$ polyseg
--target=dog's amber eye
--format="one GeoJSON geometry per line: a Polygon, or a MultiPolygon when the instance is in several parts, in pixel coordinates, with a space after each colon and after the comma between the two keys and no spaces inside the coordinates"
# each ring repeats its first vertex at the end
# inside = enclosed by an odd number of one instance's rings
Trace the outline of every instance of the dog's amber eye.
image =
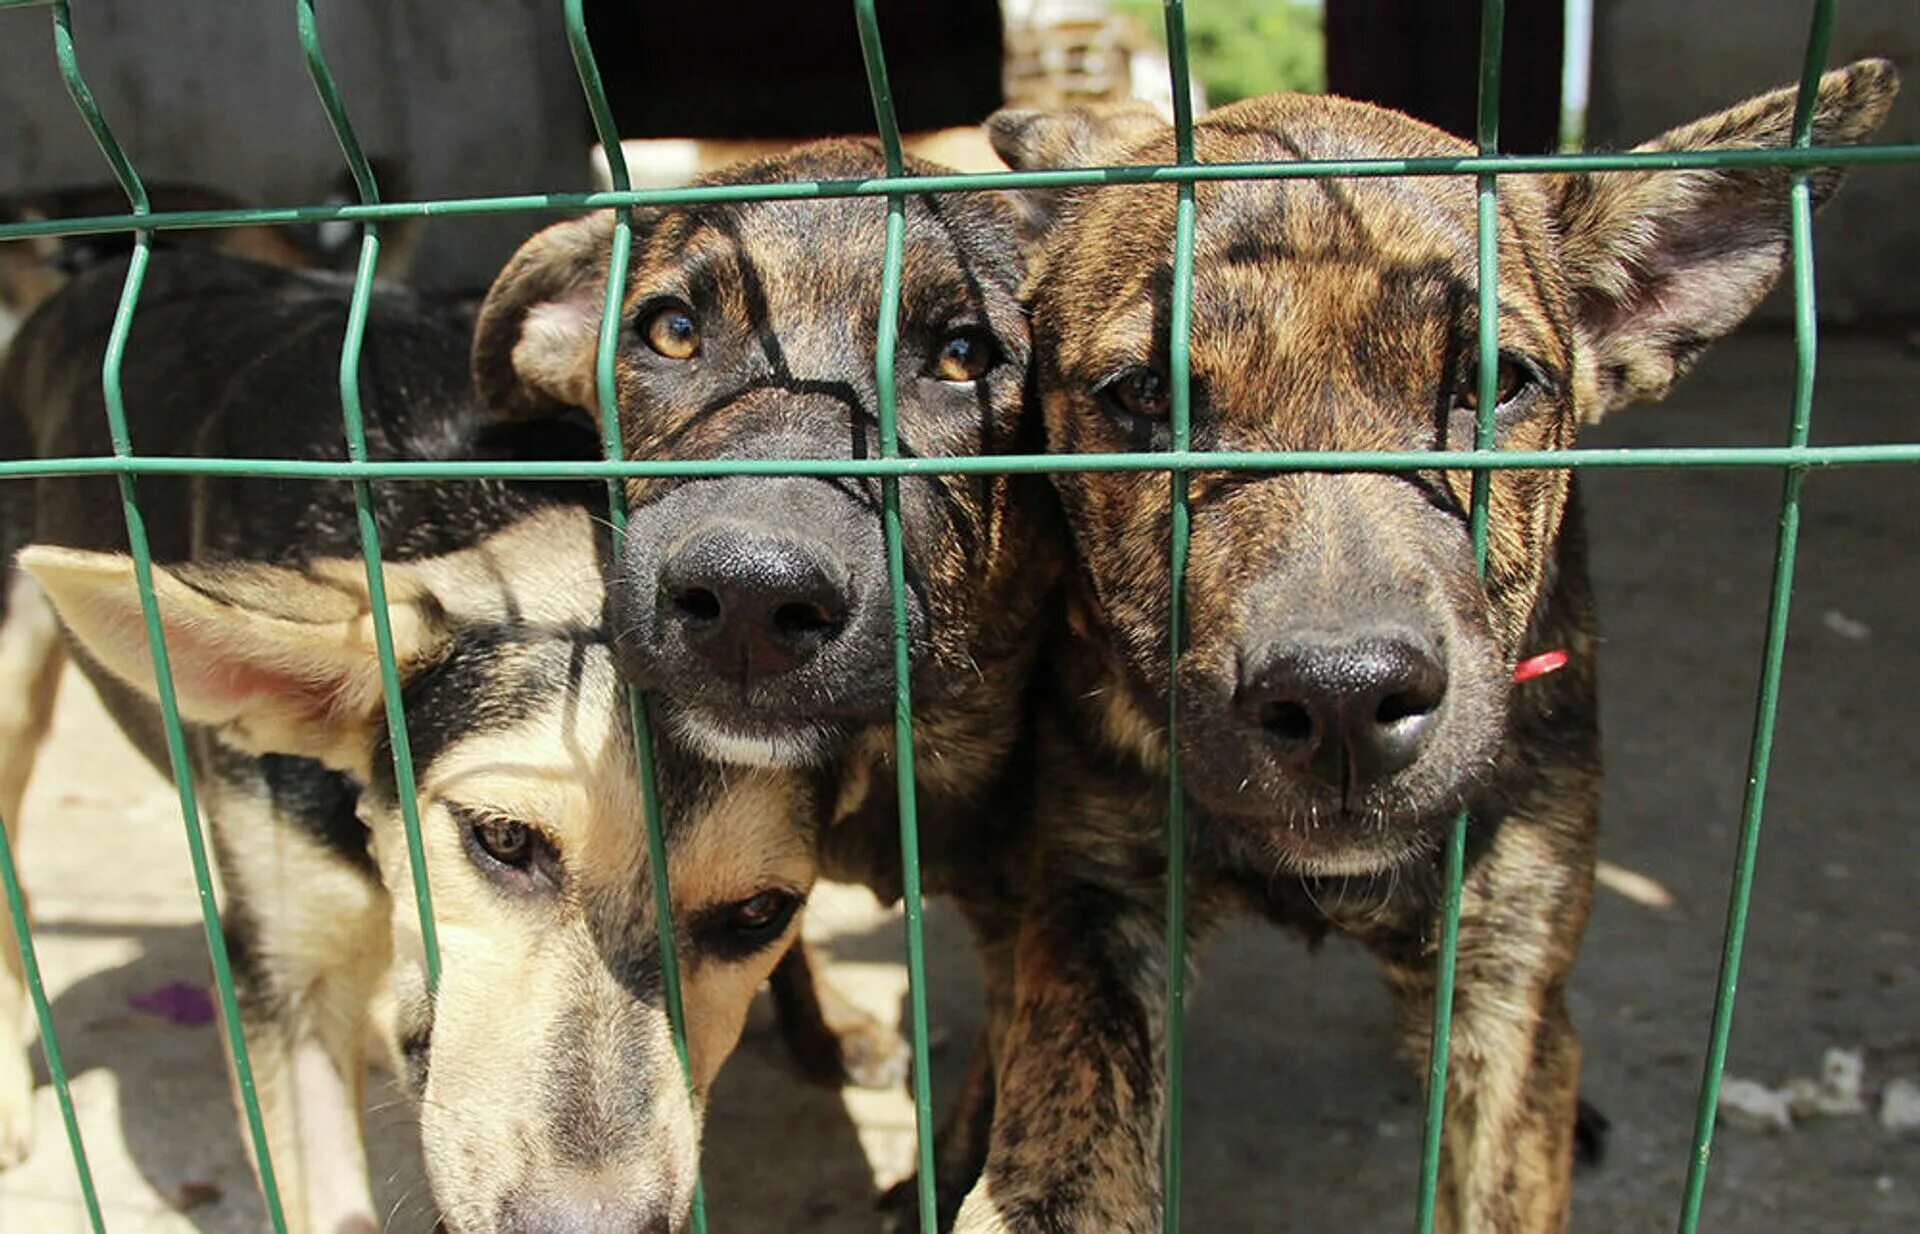
{"type": "Polygon", "coordinates": [[[516,822],[493,818],[483,818],[471,824],[471,833],[475,842],[487,856],[505,866],[523,868],[531,862],[534,849],[534,838],[529,828],[516,822]]]}
{"type": "Polygon", "coordinates": [[[1159,371],[1148,366],[1136,366],[1111,377],[1097,386],[1095,392],[1110,408],[1135,418],[1161,420],[1170,414],[1170,401],[1167,383],[1159,371]]]}
{"type": "Polygon", "coordinates": [[[665,358],[676,360],[688,360],[699,352],[700,336],[698,325],[689,309],[680,304],[668,304],[653,311],[645,321],[643,332],[650,347],[665,358]]]}
{"type": "Polygon", "coordinates": [[[992,367],[994,355],[991,342],[980,333],[969,331],[954,334],[943,342],[935,356],[933,375],[942,381],[953,383],[969,383],[977,380],[992,367]]]}
{"type": "MultiPolygon", "coordinates": [[[[1528,372],[1516,361],[1502,357],[1496,376],[1496,406],[1505,406],[1522,392],[1529,380],[1528,372]]],[[[1480,372],[1477,363],[1469,366],[1464,376],[1457,400],[1458,405],[1468,410],[1477,411],[1480,404],[1480,372]]]]}
{"type": "Polygon", "coordinates": [[[726,926],[736,933],[755,935],[770,935],[779,933],[791,919],[800,902],[796,896],[786,890],[768,890],[730,906],[726,913],[726,926]]]}

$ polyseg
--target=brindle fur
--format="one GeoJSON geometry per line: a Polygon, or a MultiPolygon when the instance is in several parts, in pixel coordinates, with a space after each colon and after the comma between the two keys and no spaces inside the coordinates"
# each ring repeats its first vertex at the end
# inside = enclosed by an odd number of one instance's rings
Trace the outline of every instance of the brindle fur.
{"type": "MultiPolygon", "coordinates": [[[[875,354],[886,208],[879,200],[842,199],[637,209],[614,380],[626,447],[633,458],[868,457],[878,454],[875,354]],[[702,325],[699,361],[669,364],[649,350],[636,327],[642,309],[667,294],[684,301],[702,325]]],[[[908,597],[922,869],[927,890],[957,898],[990,955],[1005,951],[1030,806],[1026,692],[1064,553],[1049,491],[1033,477],[909,478],[899,485],[908,597]]],[[[926,457],[1002,453],[1039,447],[1025,400],[1030,335],[1017,295],[1025,266],[1018,212],[997,193],[907,200],[897,393],[901,454],[926,457]],[[973,384],[947,387],[926,378],[928,355],[957,321],[990,334],[998,361],[973,384]]],[[[704,666],[685,674],[651,651],[629,657],[630,674],[658,698],[666,723],[698,743],[736,725],[758,724],[752,745],[707,744],[713,756],[822,763],[832,771],[837,797],[822,848],[823,875],[867,884],[888,901],[901,894],[892,710],[891,622],[882,599],[841,638],[836,664],[799,703],[755,695],[704,666]]],[[[475,373],[483,398],[507,414],[594,413],[595,349],[608,270],[611,216],[602,214],[548,228],[527,243],[494,284],[476,332],[475,373]]],[[[646,553],[685,525],[661,512],[706,490],[740,493],[739,517],[784,520],[835,538],[869,596],[885,596],[878,482],[636,480],[629,483],[630,545],[646,553]]],[[[842,1068],[891,1079],[899,1063],[875,1070],[869,1026],[812,1005],[813,978],[797,951],[776,975],[775,990],[790,1041],[806,1070],[836,1078],[821,1031],[831,1018],[843,1033],[842,1068]]],[[[872,177],[885,169],[873,145],[830,140],[736,169],[711,182],[749,183],[872,177]]],[[[627,631],[645,626],[658,589],[631,553],[614,598],[627,631]]],[[[983,1146],[955,1175],[972,1178],[983,1146]]]]}
{"type": "MultiPolygon", "coordinates": [[[[1434,992],[1443,836],[1461,806],[1471,811],[1440,1189],[1440,1228],[1465,1234],[1524,1234],[1566,1226],[1580,1050],[1563,995],[1591,902],[1600,785],[1594,626],[1574,483],[1567,472],[1493,472],[1486,581],[1474,571],[1467,473],[1236,475],[1201,471],[1192,476],[1193,531],[1182,660],[1169,681],[1166,478],[1146,472],[1056,476],[1079,556],[1040,720],[1039,887],[1018,932],[1013,1014],[1000,1050],[990,1158],[957,1223],[962,1231],[1146,1231],[1159,1228],[1166,955],[1163,935],[1168,696],[1181,698],[1180,759],[1190,800],[1189,929],[1198,937],[1229,913],[1253,912],[1308,934],[1353,937],[1382,963],[1416,1062],[1425,1056],[1434,992]],[[1406,770],[1329,798],[1269,760],[1232,714],[1238,658],[1276,629],[1335,630],[1381,621],[1423,630],[1444,656],[1449,681],[1435,736],[1406,770]],[[1564,672],[1510,687],[1517,660],[1552,648],[1571,656],[1564,672]]],[[[1470,445],[1476,298],[1474,185],[1465,177],[1200,184],[1192,345],[1194,446],[1203,449],[1427,449],[1470,445]]],[[[1757,170],[1501,178],[1499,204],[1501,347],[1537,368],[1537,382],[1497,425],[1502,449],[1570,448],[1583,421],[1665,390],[1707,342],[1734,327],[1774,281],[1787,253],[1787,171],[1757,170]]],[[[1092,390],[1127,365],[1165,365],[1174,189],[1113,186],[1036,199],[1036,223],[1053,228],[1027,290],[1035,317],[1036,381],[1053,450],[1165,449],[1165,424],[1117,415],[1092,390]]],[[[1274,96],[1223,108],[1195,129],[1202,162],[1468,154],[1461,142],[1389,111],[1336,99],[1274,96]]],[[[991,125],[1013,165],[1172,162],[1171,131],[1082,114],[1002,113],[991,125]]],[[[1884,117],[1897,84],[1890,64],[1870,60],[1822,79],[1814,141],[1859,142],[1884,117]]],[[[1647,149],[1785,145],[1795,97],[1783,90],[1666,135],[1647,149]]],[[[1840,180],[1830,169],[1809,176],[1817,202],[1840,180]]]]}
{"type": "MultiPolygon", "coordinates": [[[[405,482],[375,490],[388,597],[442,965],[438,989],[428,990],[350,491],[335,483],[152,478],[140,484],[175,684],[226,893],[223,927],[234,963],[240,1015],[289,1228],[302,1234],[370,1234],[378,1228],[359,1131],[367,1015],[385,1005],[403,1087],[418,1100],[426,1171],[449,1231],[478,1234],[609,1228],[667,1232],[684,1228],[706,1095],[756,992],[796,933],[797,906],[814,882],[817,823],[831,796],[816,772],[720,766],[666,739],[654,744],[689,1034],[690,1092],[670,1035],[628,711],[605,624],[603,489],[523,483],[405,482]],[[523,867],[487,858],[475,830],[490,821],[531,827],[540,837],[523,867]],[[737,911],[766,892],[778,910],[761,929],[740,926],[737,911]]],[[[124,369],[134,443],[149,454],[338,457],[342,450],[335,379],[348,285],[196,253],[158,253],[151,265],[124,369]],[[246,357],[237,373],[208,357],[246,357]]],[[[111,478],[9,484],[2,495],[7,609],[0,631],[6,752],[0,806],[9,827],[49,715],[63,650],[51,617],[58,610],[73,653],[135,745],[166,769],[140,611],[111,478]]],[[[396,291],[375,293],[361,368],[373,457],[501,457],[497,425],[469,396],[465,324],[396,291]]],[[[99,369],[125,265],[88,271],[28,323],[0,382],[0,436],[10,457],[105,452],[99,369]]],[[[0,1156],[24,1152],[32,1085],[20,1040],[0,1061],[0,1156]]],[[[551,457],[573,439],[553,428],[506,457],[551,457]]],[[[0,973],[3,1022],[22,1023],[17,968],[0,973]]]]}

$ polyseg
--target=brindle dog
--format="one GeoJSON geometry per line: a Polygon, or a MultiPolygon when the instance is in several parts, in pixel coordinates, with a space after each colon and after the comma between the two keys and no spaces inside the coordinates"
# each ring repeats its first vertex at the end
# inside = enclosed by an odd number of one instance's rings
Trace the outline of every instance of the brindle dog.
{"type": "MultiPolygon", "coordinates": [[[[631,481],[629,532],[613,602],[626,675],[653,694],[666,728],[714,759],[752,765],[817,767],[837,800],[824,844],[822,873],[898,897],[901,879],[894,774],[892,623],[878,481],[744,477],[631,481]]],[[[875,366],[886,205],[870,198],[712,204],[635,210],[635,249],[625,289],[615,382],[626,449],[633,458],[865,458],[879,455],[875,366]]],[[[900,483],[922,860],[927,890],[956,897],[990,952],[1006,945],[1030,806],[1026,690],[1066,546],[1044,481],[1005,476],[907,478],[900,483]]],[[[1025,267],[1019,213],[1003,194],[986,193],[907,200],[896,384],[901,454],[926,458],[1038,450],[1037,423],[1024,412],[1030,341],[1018,294],[1025,267]]],[[[483,399],[510,415],[589,414],[596,405],[593,364],[608,270],[611,217],[604,213],[548,228],[520,250],[489,293],[475,338],[475,368],[483,399]]],[[[842,1040],[825,1035],[802,952],[778,971],[774,987],[791,1043],[820,1070],[886,1081],[899,1073],[872,1064],[900,1052],[874,1047],[872,1031],[833,1013],[842,1040]]],[[[885,173],[876,147],[832,140],[731,170],[709,184],[860,179],[885,173]]],[[[954,1138],[962,1191],[983,1151],[984,1130],[954,1138]]],[[[982,1069],[968,1083],[984,1098],[990,1079],[982,1069]]]]}
{"type": "MultiPolygon", "coordinates": [[[[1389,474],[1194,473],[1187,618],[1177,673],[1168,669],[1169,490],[1163,474],[1099,473],[1055,477],[1079,555],[1041,727],[1040,885],[1017,937],[1014,1015],[1001,1049],[990,1160],[958,1223],[976,1231],[1148,1231],[1160,1222],[1168,696],[1180,699],[1179,762],[1192,805],[1188,923],[1198,935],[1237,910],[1360,941],[1384,964],[1415,1057],[1425,1053],[1435,985],[1443,839],[1463,806],[1471,814],[1439,1204],[1443,1230],[1489,1234],[1558,1230],[1566,1226],[1580,1049],[1563,993],[1591,903],[1599,786],[1594,625],[1574,482],[1567,471],[1495,471],[1486,577],[1477,575],[1469,528],[1470,474],[1432,470],[1389,474]],[[1550,650],[1569,656],[1565,671],[1515,686],[1515,665],[1550,650]]],[[[1470,446],[1476,414],[1475,190],[1469,178],[1291,180],[1199,185],[1192,331],[1193,444],[1208,450],[1424,450],[1470,446]]],[[[1506,177],[1499,183],[1498,449],[1563,449],[1604,412],[1663,394],[1708,342],[1732,329],[1774,283],[1789,250],[1788,171],[1729,169],[1506,177]]],[[[1051,448],[1063,452],[1168,448],[1167,358],[1173,189],[1112,186],[1062,194],[1039,208],[1058,213],[1027,293],[1035,316],[1035,380],[1051,448]]],[[[1226,107],[1196,127],[1198,157],[1213,162],[1466,155],[1463,143],[1391,111],[1331,98],[1275,96],[1226,107]]],[[[1173,133],[1127,115],[1118,141],[1098,114],[1001,113],[991,127],[1013,166],[1172,162],[1173,133]]],[[[1813,126],[1816,144],[1860,142],[1882,120],[1898,85],[1891,64],[1868,60],[1822,79],[1813,126]]],[[[1789,142],[1795,93],[1783,90],[1666,134],[1644,150],[1780,147],[1789,142]]],[[[1839,172],[1809,174],[1816,202],[1835,191],[1839,172]]]]}

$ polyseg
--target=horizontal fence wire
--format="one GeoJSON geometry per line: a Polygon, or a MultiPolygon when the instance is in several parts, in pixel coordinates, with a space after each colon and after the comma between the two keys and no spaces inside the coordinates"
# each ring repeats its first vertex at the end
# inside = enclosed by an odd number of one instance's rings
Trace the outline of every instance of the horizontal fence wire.
{"type": "MultiPolygon", "coordinates": [[[[917,803],[911,700],[911,654],[898,476],[882,476],[882,524],[887,564],[892,627],[895,753],[902,873],[902,897],[907,956],[913,1092],[917,1148],[916,1201],[921,1234],[937,1234],[938,1230],[917,803]]],[[[895,376],[904,253],[906,195],[902,192],[887,195],[881,290],[875,352],[876,420],[882,459],[898,459],[900,451],[895,376]]],[[[889,178],[900,179],[905,162],[873,0],[854,0],[854,14],[889,178]]]]}
{"type": "MultiPolygon", "coordinates": [[[[635,769],[641,793],[643,827],[649,863],[649,882],[660,949],[662,991],[681,1077],[692,1095],[694,1088],[673,912],[664,824],[661,815],[649,703],[644,693],[629,686],[625,692],[635,751],[635,769]]],[[[608,461],[625,457],[617,402],[616,361],[632,242],[632,219],[623,208],[614,214],[607,275],[595,352],[595,392],[603,454],[608,461]]],[[[630,175],[623,159],[611,156],[621,146],[585,21],[582,0],[565,0],[563,11],[570,53],[598,138],[609,155],[609,174],[616,187],[627,187],[630,175]]],[[[626,492],[618,477],[609,476],[607,490],[613,559],[619,561],[627,530],[626,492]]],[[[689,1234],[705,1234],[707,1223],[704,1184],[696,1167],[688,1224],[689,1234]]]]}
{"type": "Polygon", "coordinates": [[[1554,173],[1852,167],[1920,162],[1920,142],[1837,147],[1637,152],[1552,155],[1449,156],[1399,159],[1310,160],[1282,163],[1221,163],[1130,166],[803,181],[744,185],[699,185],[617,191],[504,195],[370,204],[322,204],[71,217],[0,224],[0,241],[44,237],[220,227],[442,218],[495,214],[566,213],[605,208],[888,196],[900,192],[919,194],[1088,187],[1115,184],[1163,184],[1342,178],[1460,176],[1554,173]]]}
{"type": "MultiPolygon", "coordinates": [[[[1693,1234],[1699,1224],[1722,1078],[1728,1047],[1755,872],[1788,631],[1805,470],[1793,466],[1783,476],[1774,566],[1740,828],[1709,1037],[1678,1224],[1679,1234],[1693,1234]]],[[[1794,388],[1787,435],[1790,445],[1801,446],[1809,440],[1817,353],[1811,192],[1805,171],[1795,172],[1790,192],[1790,235],[1795,347],[1794,388]]],[[[1821,74],[1828,55],[1835,12],[1835,0],[1816,0],[1796,104],[1792,139],[1796,148],[1809,148],[1821,74]]]]}
{"type": "Polygon", "coordinates": [[[244,476],[343,481],[359,478],[426,481],[499,479],[562,480],[744,476],[883,477],[1052,473],[1214,471],[1243,472],[1430,472],[1484,468],[1494,470],[1572,470],[1632,468],[1813,469],[1920,464],[1920,442],[1823,446],[1630,447],[1563,451],[1312,451],[1266,452],[1172,450],[1153,454],[998,455],[894,458],[674,459],[483,461],[374,460],[365,462],[283,459],[153,456],[84,456],[0,461],[0,480],[79,475],[171,475],[244,476]]]}
{"type": "MultiPolygon", "coordinates": [[[[229,956],[211,876],[190,759],[181,722],[163,626],[153,585],[153,564],[143,515],[139,508],[134,475],[121,472],[118,484],[171,770],[177,792],[212,970],[263,1199],[275,1234],[285,1234],[287,1225],[260,1107],[251,1056],[242,1029],[229,956]]],[[[137,215],[148,208],[146,189],[99,108],[80,70],[67,0],[56,0],[52,7],[56,59],[70,96],[137,215]]],[[[151,248],[151,233],[137,232],[102,366],[103,401],[114,452],[121,459],[133,454],[121,381],[122,364],[151,248]]]]}

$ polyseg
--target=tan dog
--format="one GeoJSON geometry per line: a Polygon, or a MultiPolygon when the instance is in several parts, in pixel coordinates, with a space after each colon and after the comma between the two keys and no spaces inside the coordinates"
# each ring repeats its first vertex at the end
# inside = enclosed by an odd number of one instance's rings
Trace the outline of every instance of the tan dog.
{"type": "MultiPolygon", "coordinates": [[[[1566,1226],[1580,1048],[1563,995],[1591,902],[1600,781],[1592,614],[1574,483],[1568,471],[1496,471],[1491,482],[1491,545],[1483,582],[1470,544],[1468,472],[1322,473],[1194,473],[1188,605],[1177,673],[1168,666],[1168,480],[1155,472],[1055,476],[1080,559],[1041,720],[1041,884],[1018,935],[1016,993],[999,1060],[991,1155],[958,1220],[964,1231],[1147,1231],[1159,1228],[1165,986],[1164,902],[1169,699],[1180,700],[1179,765],[1191,806],[1190,929],[1201,935],[1226,914],[1251,910],[1318,938],[1332,931],[1360,941],[1381,961],[1400,1006],[1409,1053],[1423,1058],[1433,1011],[1443,838],[1462,807],[1471,815],[1439,1203],[1440,1228],[1462,1234],[1534,1234],[1566,1226]],[[1553,651],[1569,657],[1564,671],[1515,686],[1516,666],[1553,651]]],[[[1426,450],[1470,447],[1477,413],[1475,191],[1469,178],[1228,182],[1199,185],[1192,345],[1193,445],[1204,450],[1426,450]]],[[[1756,169],[1503,177],[1500,183],[1498,448],[1571,448],[1582,425],[1631,402],[1660,397],[1708,342],[1734,328],[1774,282],[1788,254],[1788,172],[1756,169]]],[[[1054,227],[1026,295],[1035,317],[1035,375],[1051,449],[1066,452],[1168,448],[1167,345],[1174,189],[1111,186],[1038,199],[1054,227]]],[[[1335,98],[1272,96],[1223,108],[1195,127],[1198,158],[1210,162],[1467,155],[1464,143],[1392,112],[1335,98]]],[[[1015,167],[1173,162],[1173,134],[1163,125],[1093,113],[1003,113],[991,123],[1000,151],[1015,167]]],[[[1816,144],[1860,142],[1882,121],[1897,87],[1891,64],[1869,60],[1823,78],[1813,125],[1816,144]]],[[[1786,146],[1796,99],[1789,89],[1668,133],[1648,150],[1786,146]]],[[[1835,191],[1839,172],[1810,173],[1816,202],[1835,191]]]]}
{"type": "MultiPolygon", "coordinates": [[[[801,772],[722,766],[666,739],[654,745],[693,1083],[690,1092],[672,1041],[629,714],[605,623],[604,490],[597,486],[407,481],[376,488],[387,596],[442,969],[430,991],[350,492],[343,485],[251,478],[141,478],[159,602],[192,766],[220,865],[239,1012],[289,1229],[299,1234],[371,1234],[378,1228],[360,1136],[366,1019],[390,981],[400,1083],[418,1101],[426,1174],[451,1234],[681,1230],[694,1187],[702,1109],[757,990],[791,942],[814,875],[823,793],[801,772]]],[[[150,454],[339,458],[343,451],[335,379],[348,290],[342,281],[177,250],[155,254],[124,365],[133,439],[150,454]]],[[[0,810],[10,828],[50,713],[64,650],[70,650],[126,733],[159,769],[167,767],[146,636],[112,478],[17,482],[0,488],[5,607],[0,630],[0,810]]],[[[554,457],[560,447],[545,437],[504,453],[469,391],[465,321],[391,289],[374,294],[363,356],[365,416],[374,458],[554,457]]],[[[98,381],[125,263],[108,263],[82,275],[27,323],[0,381],[0,443],[7,457],[101,453],[108,448],[98,381]]],[[[26,1152],[33,1086],[23,1042],[10,1036],[0,1057],[0,1166],[26,1152]]],[[[0,1021],[11,1035],[25,1014],[11,929],[0,940],[0,1021]]]]}

